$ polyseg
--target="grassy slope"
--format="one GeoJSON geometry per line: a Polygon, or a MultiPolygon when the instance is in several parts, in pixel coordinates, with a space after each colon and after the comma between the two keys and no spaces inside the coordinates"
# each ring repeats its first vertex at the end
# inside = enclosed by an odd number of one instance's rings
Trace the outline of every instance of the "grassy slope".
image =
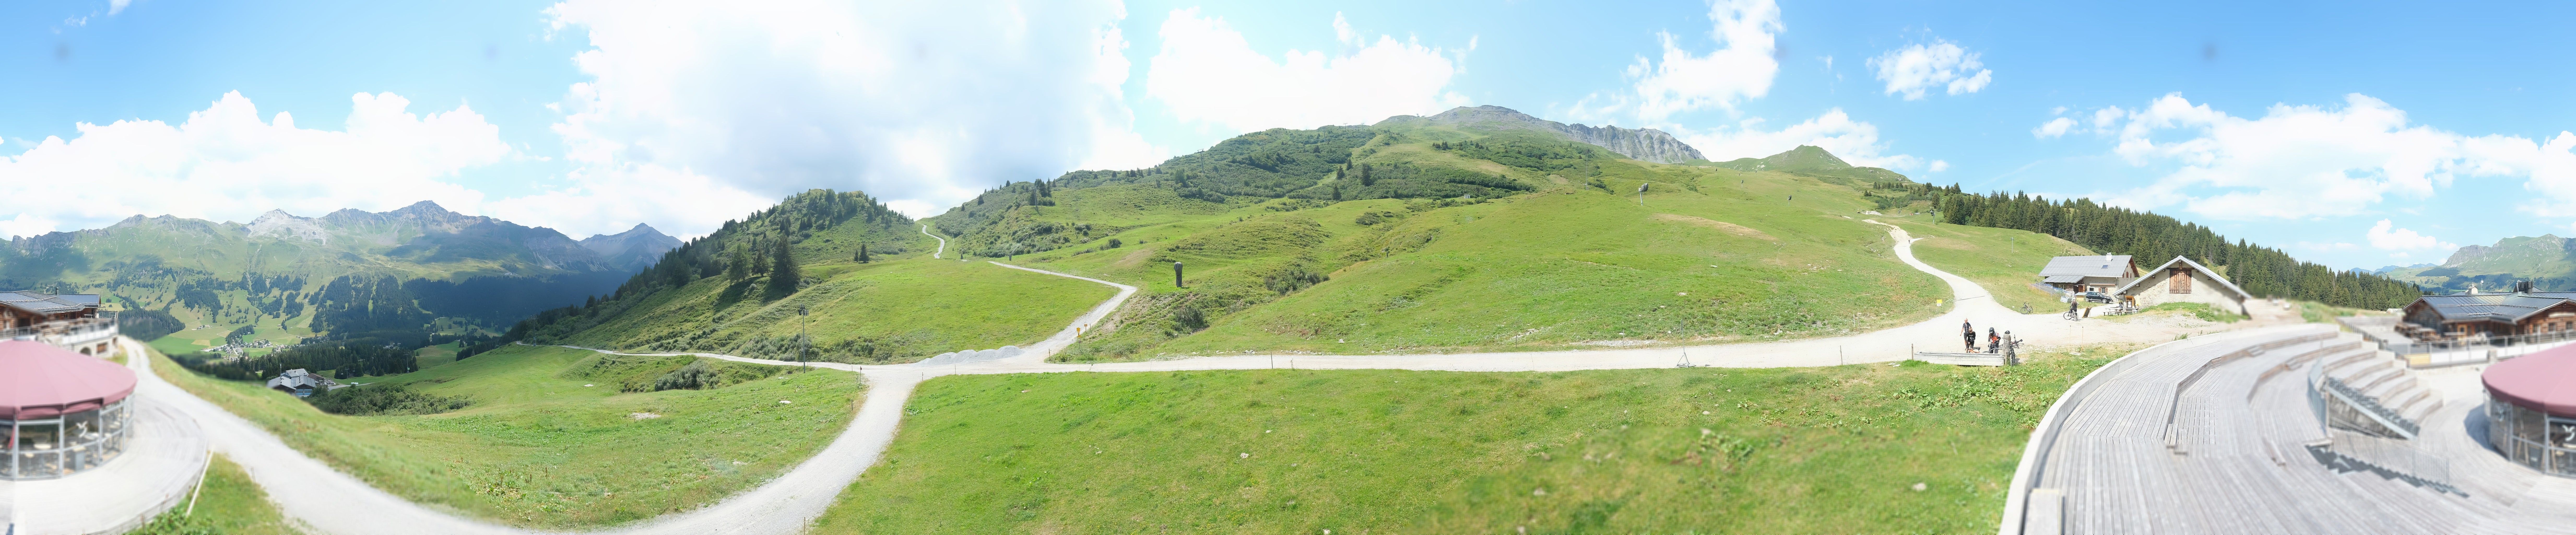
{"type": "Polygon", "coordinates": [[[2057,301],[2054,295],[2031,286],[2040,271],[2052,257],[2099,254],[2075,244],[2048,235],[2018,230],[1932,223],[1932,215],[1914,217],[1886,217],[1878,219],[1900,225],[1914,237],[1925,238],[1913,248],[1917,258],[1940,269],[1972,280],[1991,293],[1998,304],[2015,309],[2028,305],[2034,313],[2062,312],[2064,304],[2057,301]]]}
{"type": "Polygon", "coordinates": [[[185,502],[128,535],[187,535],[211,533],[233,535],[287,535],[297,533],[268,499],[266,494],[241,467],[218,453],[212,459],[201,488],[197,492],[193,512],[185,502]]]}
{"type": "Polygon", "coordinates": [[[1577,533],[1738,533],[1969,532],[1991,530],[2028,429],[2065,386],[2118,352],[2086,347],[2085,356],[2043,355],[2015,368],[1862,365],[1801,369],[1713,369],[1518,373],[1379,371],[1255,371],[942,377],[923,384],[885,460],[862,477],[819,522],[816,533],[1319,533],[1577,533]]]}
{"type": "Polygon", "coordinates": [[[421,348],[416,353],[416,361],[419,367],[424,369],[455,362],[455,356],[461,348],[462,342],[450,342],[421,348]]]}
{"type": "Polygon", "coordinates": [[[654,341],[680,339],[728,340],[759,337],[793,337],[799,327],[796,306],[809,306],[808,327],[817,347],[832,347],[844,340],[871,339],[881,347],[879,359],[842,359],[873,363],[914,361],[943,352],[1030,344],[1053,334],[1078,315],[1116,293],[1114,288],[1089,282],[1005,268],[986,263],[929,259],[926,250],[907,258],[862,264],[840,260],[804,264],[808,276],[824,280],[784,299],[763,303],[756,282],[731,283],[722,277],[705,278],[678,290],[658,293],[634,309],[573,337],[570,343],[594,347],[655,348],[654,341]]]}
{"type": "Polygon", "coordinates": [[[588,351],[514,346],[424,371],[380,379],[430,393],[471,396],[474,407],[438,415],[353,417],[324,414],[297,399],[245,382],[226,382],[198,376],[160,357],[154,361],[158,375],[270,430],[301,451],[399,496],[518,526],[564,528],[612,524],[700,506],[759,483],[808,457],[840,432],[852,414],[861,388],[852,373],[819,370],[708,390],[620,394],[600,380],[572,378],[562,373],[594,354],[588,351]],[[628,417],[637,412],[658,413],[662,418],[639,420],[628,417]]]}
{"type": "MultiPolygon", "coordinates": [[[[1609,191],[1633,192],[1640,183],[1653,182],[1642,209],[1628,196],[1485,162],[1481,168],[1548,185],[1545,191],[1471,205],[1409,210],[1425,201],[1367,200],[1282,212],[1283,200],[1210,212],[1208,202],[1191,213],[1119,214],[1118,232],[1096,232],[1089,244],[1022,258],[1036,266],[1136,284],[1148,293],[1123,312],[1127,325],[1092,333],[1066,355],[1073,360],[1147,358],[1156,354],[1264,350],[1372,351],[1405,349],[1544,348],[1602,339],[1718,340],[1829,335],[1908,323],[1940,312],[1931,305],[1946,291],[1933,279],[1894,260],[1882,229],[1845,216],[1869,207],[1852,187],[1801,176],[1613,161],[1603,166],[1609,191]],[[1166,300],[1182,297],[1169,278],[1171,260],[1183,260],[1195,287],[1259,286],[1263,277],[1295,264],[1330,270],[1331,281],[1274,300],[1217,306],[1228,312],[1205,331],[1173,339],[1166,300]],[[1408,215],[1399,222],[1360,226],[1353,217],[1376,210],[1408,215]],[[1113,236],[1128,246],[1104,249],[1113,236]]],[[[1090,222],[1096,208],[1073,214],[1096,189],[1058,192],[1060,206],[1041,208],[1058,222],[1090,222]]],[[[1375,158],[1472,166],[1454,155],[1398,145],[1375,158]]]]}

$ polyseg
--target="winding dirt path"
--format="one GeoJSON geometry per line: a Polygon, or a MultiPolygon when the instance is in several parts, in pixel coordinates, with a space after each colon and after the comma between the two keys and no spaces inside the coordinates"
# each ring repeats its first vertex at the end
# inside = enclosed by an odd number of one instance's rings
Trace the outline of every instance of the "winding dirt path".
{"type": "Polygon", "coordinates": [[[939,242],[938,248],[934,251],[934,259],[940,259],[942,254],[944,254],[945,242],[944,238],[931,233],[927,232],[927,225],[923,224],[920,228],[920,232],[925,235],[932,237],[939,242]]]}
{"type": "MultiPolygon", "coordinates": [[[[833,503],[838,493],[878,459],[896,435],[906,400],[920,381],[943,375],[1090,371],[1117,372],[1283,368],[1484,371],[1544,371],[1673,367],[1686,352],[1692,363],[1728,367],[1796,367],[1904,360],[1915,347],[1942,350],[1958,347],[1960,320],[2017,332],[2027,340],[2152,341],[2173,339],[2170,329],[2099,322],[2068,322],[2052,316],[2019,314],[1995,304],[1979,285],[1920,262],[1911,252],[1912,239],[1903,229],[1888,225],[1898,259],[1949,284],[1957,306],[1935,318],[1903,327],[1839,337],[1768,343],[1568,351],[1415,355],[1250,355],[1085,365],[1044,362],[1135,294],[1136,287],[1090,278],[993,262],[1004,267],[1107,284],[1121,290],[1054,335],[1012,358],[964,364],[867,366],[831,363],[811,365],[862,373],[869,385],[865,400],[849,427],[818,454],[769,482],[708,507],[596,532],[618,534],[798,534],[833,503]]],[[[144,387],[200,421],[217,449],[243,465],[288,515],[325,534],[515,534],[542,533],[458,516],[397,498],[294,450],[263,429],[145,373],[144,387]]],[[[789,366],[796,363],[695,352],[700,357],[789,366]]],[[[124,338],[130,348],[139,351],[142,344],[124,338]]]]}

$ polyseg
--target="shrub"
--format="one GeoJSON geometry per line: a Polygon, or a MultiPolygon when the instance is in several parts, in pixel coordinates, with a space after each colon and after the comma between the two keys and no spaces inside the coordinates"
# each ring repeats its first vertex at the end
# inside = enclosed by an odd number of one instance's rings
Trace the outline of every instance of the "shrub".
{"type": "Polygon", "coordinates": [[[701,361],[693,361],[656,379],[653,390],[658,391],[678,389],[698,389],[716,386],[718,382],[718,373],[701,361]]]}
{"type": "Polygon", "coordinates": [[[401,385],[374,387],[348,387],[316,393],[305,401],[328,413],[356,416],[379,415],[408,415],[431,414],[464,408],[471,404],[471,399],[463,396],[447,396],[410,391],[401,385]]]}
{"type": "Polygon", "coordinates": [[[1122,247],[1122,243],[1120,239],[1112,238],[1107,243],[1107,248],[1113,249],[1122,247]]]}

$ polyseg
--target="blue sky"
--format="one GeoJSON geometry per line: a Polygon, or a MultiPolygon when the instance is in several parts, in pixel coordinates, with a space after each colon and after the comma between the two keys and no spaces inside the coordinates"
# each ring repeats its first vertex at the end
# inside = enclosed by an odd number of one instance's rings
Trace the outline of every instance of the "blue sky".
{"type": "Polygon", "coordinates": [[[0,4],[0,120],[0,236],[97,227],[135,213],[244,221],[273,208],[311,217],[339,208],[385,210],[420,200],[587,236],[644,223],[689,236],[802,188],[862,189],[926,216],[986,187],[1084,168],[1142,166],[1253,129],[1361,123],[1464,105],[1496,104],[1567,122],[1665,128],[1722,160],[1814,144],[1933,183],[2101,199],[2183,218],[2341,268],[2441,261],[2455,246],[2576,229],[2575,118],[2565,6],[2181,3],[2138,5],[1697,2],[901,3],[458,2],[430,5],[269,2],[232,5],[139,0],[0,4]]]}

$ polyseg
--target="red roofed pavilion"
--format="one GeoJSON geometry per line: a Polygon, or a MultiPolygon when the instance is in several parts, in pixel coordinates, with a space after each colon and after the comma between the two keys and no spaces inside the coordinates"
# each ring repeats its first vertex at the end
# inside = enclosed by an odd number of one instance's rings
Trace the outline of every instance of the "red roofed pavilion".
{"type": "Polygon", "coordinates": [[[129,414],[127,401],[138,383],[133,371],[116,364],[40,342],[13,340],[0,342],[0,434],[5,440],[6,461],[0,461],[0,480],[52,479],[95,467],[123,452],[129,414]]]}

